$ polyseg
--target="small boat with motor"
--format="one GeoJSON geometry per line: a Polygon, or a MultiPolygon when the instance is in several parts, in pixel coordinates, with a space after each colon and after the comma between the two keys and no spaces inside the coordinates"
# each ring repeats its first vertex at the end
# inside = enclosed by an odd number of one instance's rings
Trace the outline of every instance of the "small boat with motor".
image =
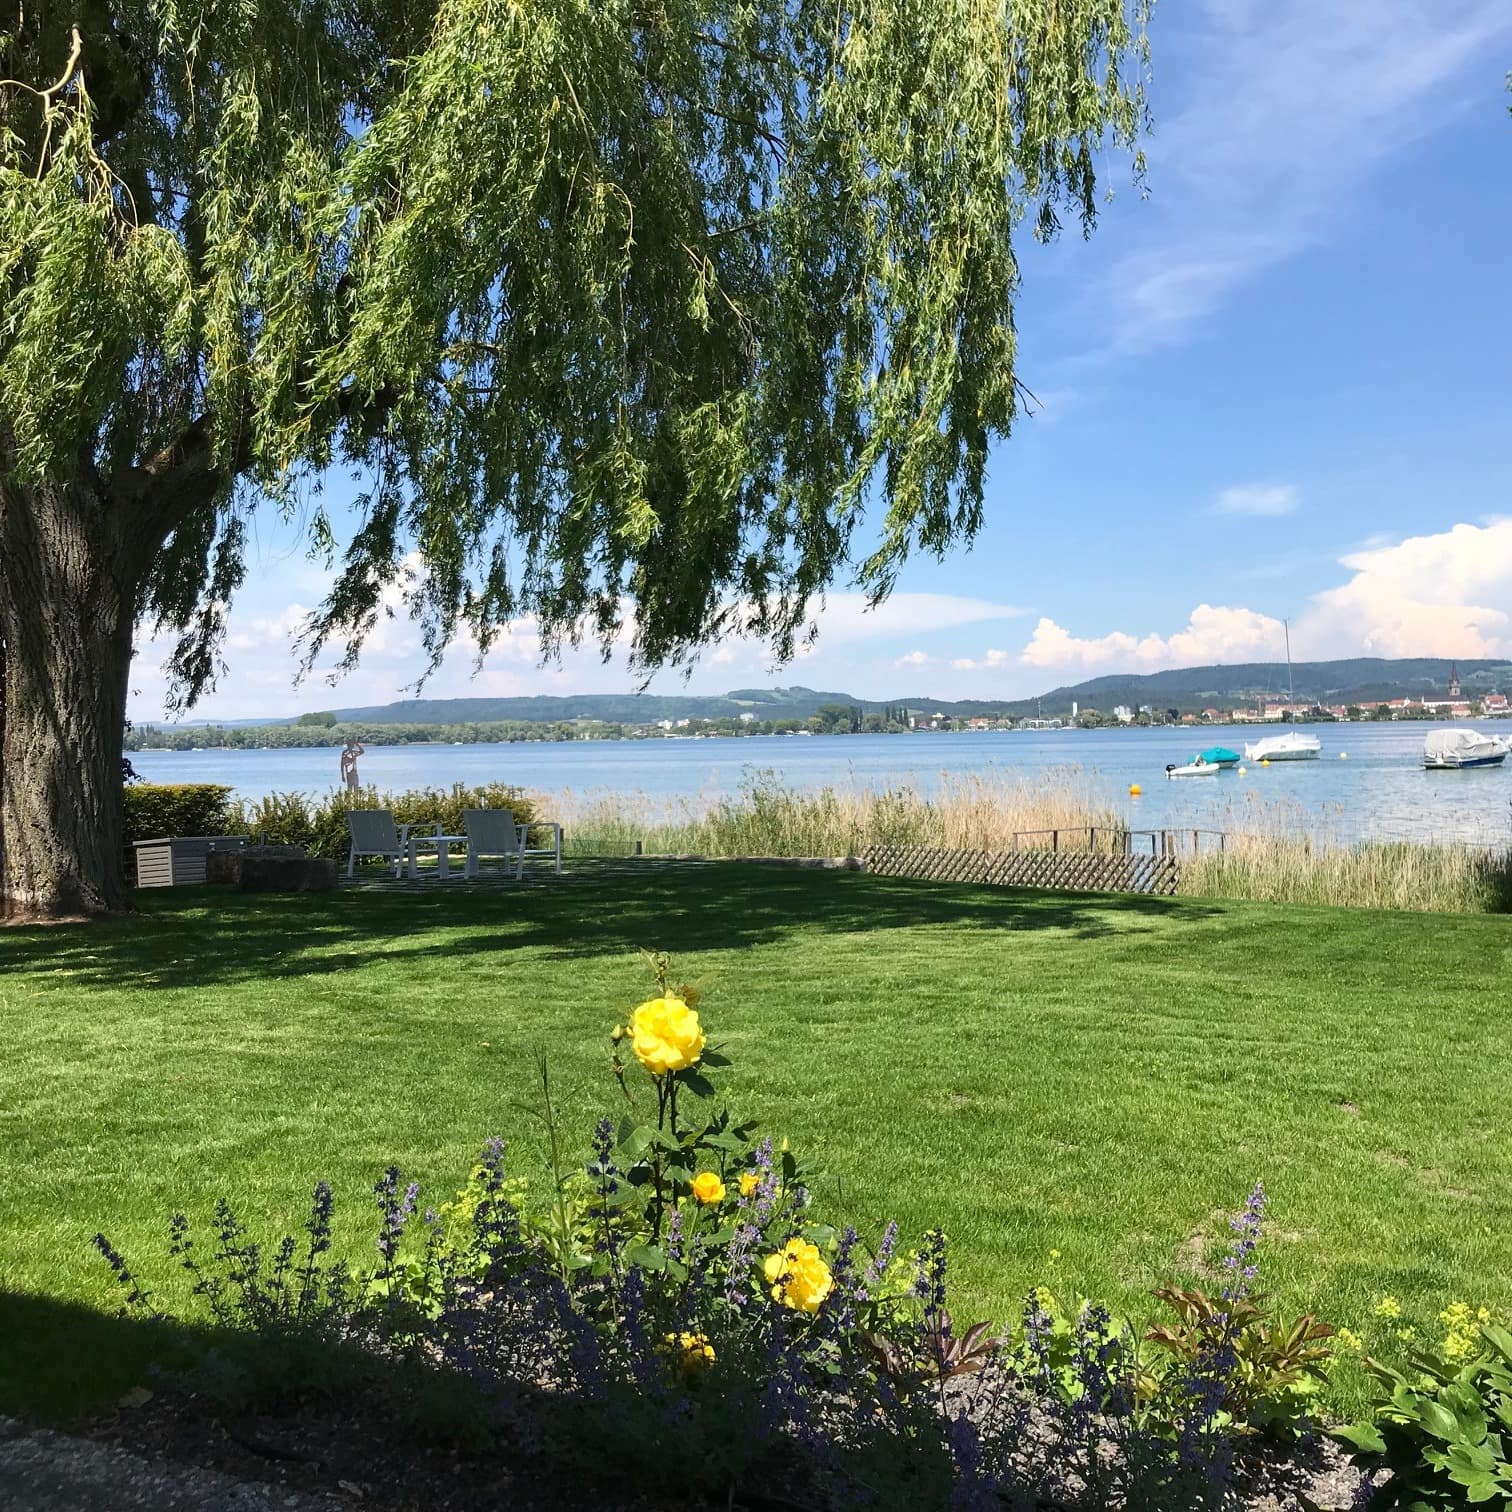
{"type": "Polygon", "coordinates": [[[1239,753],[1223,746],[1215,746],[1203,750],[1197,759],[1223,769],[1236,768],[1241,760],[1239,753]]]}
{"type": "Polygon", "coordinates": [[[1425,738],[1424,765],[1427,770],[1452,770],[1501,766],[1512,749],[1505,740],[1470,729],[1457,728],[1431,731],[1425,738]]]}
{"type": "Polygon", "coordinates": [[[1289,732],[1282,735],[1265,738],[1252,744],[1246,744],[1244,753],[1245,759],[1253,762],[1268,761],[1314,760],[1319,758],[1321,751],[1321,743],[1317,737],[1299,732],[1289,732]]]}
{"type": "Polygon", "coordinates": [[[1203,755],[1197,755],[1188,763],[1184,765],[1168,764],[1165,769],[1168,778],[1215,775],[1222,769],[1218,763],[1206,761],[1203,755]]]}

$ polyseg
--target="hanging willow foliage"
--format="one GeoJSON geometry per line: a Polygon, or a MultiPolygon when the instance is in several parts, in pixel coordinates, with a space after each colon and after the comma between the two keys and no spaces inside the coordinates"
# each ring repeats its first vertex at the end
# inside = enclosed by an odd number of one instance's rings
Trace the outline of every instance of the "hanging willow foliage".
{"type": "Polygon", "coordinates": [[[643,667],[677,661],[738,624],[790,652],[815,594],[849,566],[879,596],[912,550],[940,551],[978,528],[988,447],[1016,417],[1014,231],[1051,235],[1064,214],[1091,228],[1098,194],[1093,163],[1109,144],[1137,156],[1148,0],[80,0],[67,7],[43,0],[0,35],[0,475],[15,491],[88,467],[119,510],[151,493],[150,459],[203,442],[212,486],[177,516],[140,596],[146,613],[184,632],[177,668],[191,695],[210,675],[225,602],[241,578],[242,516],[262,498],[293,508],[332,463],[361,478],[361,522],[347,541],[315,505],[312,542],[342,567],[311,644],[335,637],[354,656],[389,584],[401,583],[436,655],[464,623],[484,646],[507,620],[534,615],[545,642],[624,636],[643,667]]]}

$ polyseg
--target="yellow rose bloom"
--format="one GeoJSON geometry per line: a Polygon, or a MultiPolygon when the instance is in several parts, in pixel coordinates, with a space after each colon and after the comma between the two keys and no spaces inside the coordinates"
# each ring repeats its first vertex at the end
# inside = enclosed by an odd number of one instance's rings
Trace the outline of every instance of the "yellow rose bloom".
{"type": "Polygon", "coordinates": [[[782,1252],[766,1257],[764,1269],[773,1299],[796,1311],[815,1312],[832,1290],[833,1282],[830,1270],[813,1243],[799,1238],[789,1239],[782,1252]]]}
{"type": "Polygon", "coordinates": [[[676,1356],[676,1364],[680,1371],[687,1375],[699,1375],[708,1369],[716,1359],[716,1352],[705,1335],[686,1332],[666,1334],[664,1342],[668,1353],[676,1356]]]}
{"type": "Polygon", "coordinates": [[[750,1198],[757,1190],[760,1184],[760,1178],[757,1173],[748,1171],[741,1174],[739,1178],[739,1193],[744,1198],[750,1198]]]}
{"type": "Polygon", "coordinates": [[[632,1015],[630,1029],[633,1050],[640,1062],[652,1075],[660,1076],[687,1069],[697,1063],[704,1049],[705,1039],[697,1014],[680,998],[664,997],[643,1002],[632,1015]]]}
{"type": "Polygon", "coordinates": [[[710,1171],[703,1171],[694,1176],[691,1183],[692,1194],[699,1203],[706,1205],[715,1205],[723,1201],[726,1191],[725,1185],[717,1173],[710,1171]]]}

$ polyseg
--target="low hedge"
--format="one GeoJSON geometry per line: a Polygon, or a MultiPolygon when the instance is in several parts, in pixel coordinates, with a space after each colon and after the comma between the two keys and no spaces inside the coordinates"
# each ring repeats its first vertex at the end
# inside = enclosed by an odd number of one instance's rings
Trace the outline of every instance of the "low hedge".
{"type": "Polygon", "coordinates": [[[127,844],[142,840],[170,837],[217,835],[241,832],[233,822],[237,817],[237,806],[230,802],[231,787],[218,784],[154,784],[140,783],[124,788],[125,839],[127,844]]]}
{"type": "Polygon", "coordinates": [[[317,799],[300,792],[277,793],[255,800],[245,800],[231,807],[236,831],[270,843],[303,845],[311,854],[342,861],[347,856],[351,839],[346,818],[349,809],[391,809],[396,823],[428,826],[439,822],[447,833],[461,833],[463,810],[470,808],[509,808],[519,823],[531,823],[537,818],[535,803],[522,789],[497,782],[471,787],[459,783],[449,787],[384,793],[371,786],[351,795],[340,791],[317,799]]]}

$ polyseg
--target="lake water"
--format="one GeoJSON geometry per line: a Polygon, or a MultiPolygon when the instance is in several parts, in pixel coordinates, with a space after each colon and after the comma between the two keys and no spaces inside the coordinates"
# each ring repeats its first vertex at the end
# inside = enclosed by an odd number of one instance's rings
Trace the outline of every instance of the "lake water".
{"type": "MultiPolygon", "coordinates": [[[[1243,745],[1281,729],[1258,726],[1203,731],[1164,728],[855,736],[765,737],[369,747],[360,764],[362,780],[386,789],[500,781],[542,791],[642,793],[658,799],[704,801],[735,793],[752,775],[769,770],[790,786],[851,785],[879,788],[908,781],[933,790],[945,774],[1002,773],[1030,777],[1069,767],[1136,828],[1234,827],[1253,805],[1294,805],[1316,831],[1345,838],[1456,839],[1495,844],[1512,839],[1512,761],[1500,769],[1428,773],[1421,764],[1424,736],[1433,724],[1403,723],[1310,726],[1323,742],[1322,759],[1183,780],[1166,780],[1164,769],[1209,744],[1243,745]],[[1138,800],[1127,794],[1135,782],[1144,789],[1138,800]]],[[[130,752],[133,767],[149,782],[225,782],[246,798],[278,791],[326,792],[337,785],[339,751],[330,749],[130,752]]],[[[1507,736],[1512,726],[1502,720],[1486,727],[1507,736]]]]}

